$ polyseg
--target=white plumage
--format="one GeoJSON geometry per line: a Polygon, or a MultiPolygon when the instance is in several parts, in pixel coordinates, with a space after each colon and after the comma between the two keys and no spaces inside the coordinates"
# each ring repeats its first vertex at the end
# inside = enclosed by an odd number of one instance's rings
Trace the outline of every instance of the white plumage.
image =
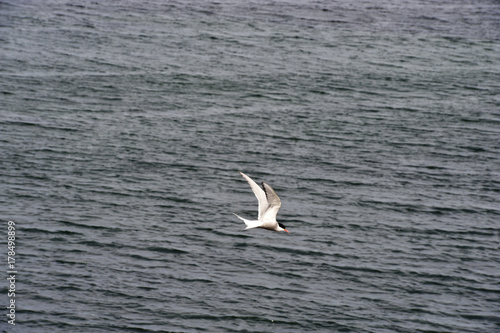
{"type": "Polygon", "coordinates": [[[276,231],[284,231],[289,232],[283,224],[277,222],[276,219],[277,214],[281,206],[281,202],[275,191],[269,184],[262,182],[262,188],[248,176],[240,171],[240,174],[246,179],[255,195],[257,198],[259,206],[258,211],[258,220],[250,220],[243,218],[236,214],[235,215],[242,220],[243,220],[246,225],[245,230],[258,227],[276,231]]]}

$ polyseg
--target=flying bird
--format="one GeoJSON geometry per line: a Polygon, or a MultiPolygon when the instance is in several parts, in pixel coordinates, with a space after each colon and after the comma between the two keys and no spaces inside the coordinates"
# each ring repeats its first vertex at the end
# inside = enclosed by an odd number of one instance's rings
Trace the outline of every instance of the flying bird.
{"type": "Polygon", "coordinates": [[[245,230],[255,228],[262,228],[277,231],[282,231],[289,232],[284,225],[276,221],[276,216],[281,206],[281,202],[276,193],[270,185],[262,181],[262,188],[249,177],[240,171],[239,173],[246,179],[255,195],[257,198],[259,207],[258,214],[258,220],[247,220],[234,213],[239,219],[243,220],[246,225],[245,230]]]}

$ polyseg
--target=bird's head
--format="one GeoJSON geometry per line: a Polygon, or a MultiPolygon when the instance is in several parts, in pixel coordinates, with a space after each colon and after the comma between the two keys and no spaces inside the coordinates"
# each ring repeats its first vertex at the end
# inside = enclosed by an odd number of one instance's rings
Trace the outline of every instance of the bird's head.
{"type": "Polygon", "coordinates": [[[279,231],[284,231],[288,233],[290,232],[286,229],[286,228],[282,223],[278,223],[279,226],[282,230],[279,231]]]}

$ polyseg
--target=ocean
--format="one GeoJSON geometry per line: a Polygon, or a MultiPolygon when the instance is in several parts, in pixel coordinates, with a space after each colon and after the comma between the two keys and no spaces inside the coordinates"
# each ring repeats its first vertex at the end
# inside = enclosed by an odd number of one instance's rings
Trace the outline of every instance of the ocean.
{"type": "Polygon", "coordinates": [[[493,0],[273,1],[149,1],[1,0],[0,5],[0,211],[2,267],[0,332],[279,332],[500,332],[500,2],[493,0]],[[233,212],[250,219],[257,218],[257,200],[239,171],[271,185],[283,202],[277,218],[291,233],[246,229],[233,212]]]}

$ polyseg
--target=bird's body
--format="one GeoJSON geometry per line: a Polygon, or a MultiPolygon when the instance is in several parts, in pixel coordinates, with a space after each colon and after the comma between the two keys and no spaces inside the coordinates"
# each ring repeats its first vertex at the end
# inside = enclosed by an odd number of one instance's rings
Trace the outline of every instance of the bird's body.
{"type": "Polygon", "coordinates": [[[249,177],[240,171],[240,173],[247,181],[258,200],[259,205],[258,220],[248,220],[236,214],[235,215],[242,220],[243,220],[246,225],[245,230],[255,228],[262,228],[277,231],[288,231],[284,225],[276,221],[276,216],[281,206],[281,202],[276,193],[270,185],[262,181],[262,188],[249,177]]]}

